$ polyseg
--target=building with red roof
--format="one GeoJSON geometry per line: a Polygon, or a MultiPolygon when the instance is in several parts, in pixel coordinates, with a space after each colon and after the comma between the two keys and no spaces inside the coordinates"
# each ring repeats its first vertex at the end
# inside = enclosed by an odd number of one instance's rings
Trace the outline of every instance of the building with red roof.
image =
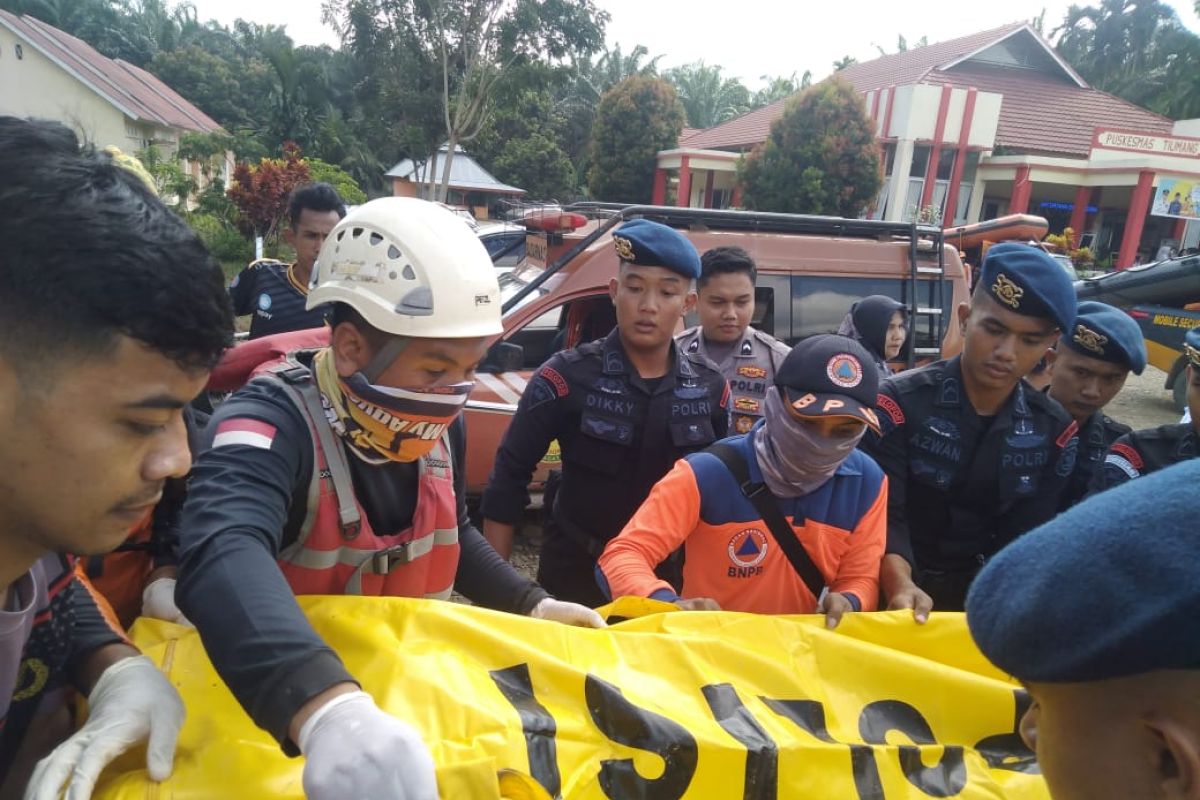
{"type": "MultiPolygon", "coordinates": [[[[1187,227],[1188,218],[1200,218],[1200,128],[1200,120],[1177,122],[1089,86],[1027,22],[1014,24],[852,65],[836,73],[861,92],[883,152],[884,185],[867,216],[892,220],[941,219],[947,227],[1018,212],[1045,215],[1055,232],[1070,226],[1099,255],[1111,254],[1119,268],[1154,257],[1163,247],[1197,246],[1200,223],[1187,227]]],[[[741,156],[763,142],[788,101],[782,100],[707,130],[686,132],[676,148],[658,153],[654,201],[706,207],[738,206],[736,167],[741,156]]]]}
{"type": "MultiPolygon", "coordinates": [[[[149,72],[120,59],[109,59],[81,40],[28,15],[19,16],[0,9],[0,114],[56,120],[74,128],[81,138],[100,148],[113,145],[132,155],[153,145],[166,157],[173,157],[184,133],[225,133],[219,124],[149,72]]],[[[233,166],[232,153],[227,154],[221,173],[227,183],[233,166]]],[[[203,178],[199,164],[182,164],[201,183],[203,178]]]]}

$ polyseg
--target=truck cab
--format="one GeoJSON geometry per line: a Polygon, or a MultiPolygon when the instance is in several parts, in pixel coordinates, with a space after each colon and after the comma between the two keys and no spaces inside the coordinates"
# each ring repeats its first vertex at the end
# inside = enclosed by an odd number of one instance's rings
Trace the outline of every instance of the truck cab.
{"type": "MultiPolygon", "coordinates": [[[[531,374],[554,353],[606,335],[616,323],[608,292],[609,280],[617,275],[618,261],[610,236],[624,222],[640,216],[679,228],[701,253],[716,246],[736,245],[746,250],[759,266],[752,325],[791,345],[814,334],[835,332],[852,303],[868,295],[883,294],[903,302],[909,311],[910,335],[895,370],[955,354],[962,348],[959,330],[951,317],[956,306],[968,299],[967,279],[956,249],[943,242],[940,228],[912,224],[812,216],[665,207],[583,204],[556,209],[531,225],[526,260],[501,278],[504,333],[494,342],[477,374],[478,383],[467,404],[468,455],[467,474],[468,494],[478,495],[486,485],[492,461],[531,374]]],[[[531,489],[536,495],[559,458],[553,446],[536,471],[531,489]]]]}

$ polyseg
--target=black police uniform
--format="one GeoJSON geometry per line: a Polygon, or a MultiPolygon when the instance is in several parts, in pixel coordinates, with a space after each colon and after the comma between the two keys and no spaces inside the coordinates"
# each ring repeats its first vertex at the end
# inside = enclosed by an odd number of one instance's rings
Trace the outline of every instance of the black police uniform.
{"type": "Polygon", "coordinates": [[[1090,484],[1100,469],[1110,447],[1121,437],[1132,432],[1132,428],[1111,418],[1101,411],[1097,411],[1086,420],[1079,428],[1079,444],[1075,467],[1061,496],[1059,507],[1062,511],[1080,501],[1088,494],[1090,484]]]}
{"type": "Polygon", "coordinates": [[[1093,477],[1089,487],[1092,494],[1126,482],[1171,465],[1194,458],[1200,453],[1200,437],[1192,423],[1162,425],[1156,428],[1134,431],[1118,438],[1108,450],[1103,463],[1093,477]]]}
{"type": "Polygon", "coordinates": [[[483,517],[503,523],[515,524],[529,501],[528,484],[534,469],[555,438],[560,444],[562,463],[561,479],[546,520],[537,581],[556,597],[596,607],[606,601],[595,580],[595,561],[606,543],[618,533],[675,461],[726,436],[728,425],[726,380],[707,359],[686,354],[671,344],[672,370],[658,380],[641,379],[626,355],[617,329],[606,338],[556,354],[531,379],[498,452],[481,507],[483,517]]]}
{"type": "Polygon", "coordinates": [[[938,610],[962,610],[969,582],[987,559],[1016,537],[1054,516],[1074,463],[1078,442],[1075,423],[1060,405],[1022,381],[994,417],[980,417],[971,406],[963,383],[960,356],[896,375],[881,386],[878,410],[883,435],[866,434],[862,446],[886,472],[889,482],[887,553],[900,555],[913,565],[915,582],[932,597],[938,610]]]}

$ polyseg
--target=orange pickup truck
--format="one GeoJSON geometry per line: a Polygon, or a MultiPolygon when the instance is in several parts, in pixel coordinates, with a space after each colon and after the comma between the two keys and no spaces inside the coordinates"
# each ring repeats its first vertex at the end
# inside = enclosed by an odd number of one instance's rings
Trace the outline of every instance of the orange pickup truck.
{"type": "MultiPolygon", "coordinates": [[[[813,334],[834,332],[852,303],[872,293],[894,297],[908,306],[913,328],[898,368],[956,354],[962,345],[951,314],[968,296],[967,280],[956,248],[943,242],[940,228],[910,224],[811,216],[666,207],[583,204],[558,209],[525,223],[530,227],[526,261],[501,278],[504,332],[493,345],[477,374],[478,383],[467,404],[468,457],[467,482],[469,495],[478,495],[486,485],[492,462],[531,373],[556,351],[606,335],[616,322],[607,288],[618,267],[610,233],[627,219],[646,217],[681,229],[701,252],[716,246],[737,245],[748,251],[759,266],[752,324],[790,344],[813,334]]],[[[553,447],[535,473],[532,491],[539,492],[548,470],[557,464],[557,454],[553,447]]]]}

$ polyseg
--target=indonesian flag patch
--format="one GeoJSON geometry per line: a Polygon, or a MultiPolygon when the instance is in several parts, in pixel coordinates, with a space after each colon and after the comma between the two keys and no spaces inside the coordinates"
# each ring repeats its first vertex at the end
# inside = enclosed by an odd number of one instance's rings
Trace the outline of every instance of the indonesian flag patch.
{"type": "Polygon", "coordinates": [[[218,425],[212,444],[212,448],[235,445],[241,445],[270,450],[277,431],[277,427],[261,421],[247,418],[237,418],[224,421],[218,425]]]}

